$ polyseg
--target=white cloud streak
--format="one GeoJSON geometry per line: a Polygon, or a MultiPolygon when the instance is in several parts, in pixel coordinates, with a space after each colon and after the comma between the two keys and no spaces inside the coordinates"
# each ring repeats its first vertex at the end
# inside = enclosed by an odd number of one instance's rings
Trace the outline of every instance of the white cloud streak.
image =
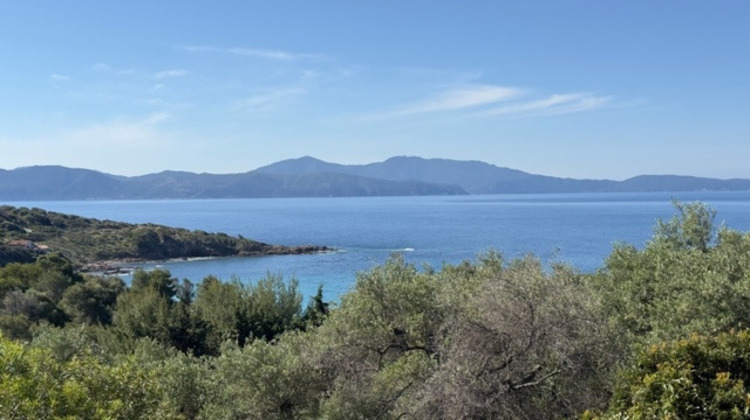
{"type": "Polygon", "coordinates": [[[105,63],[100,62],[93,65],[89,67],[90,70],[96,72],[103,72],[101,73],[110,72],[115,73],[121,75],[127,75],[135,73],[135,70],[131,68],[121,69],[117,69],[105,63]]]}
{"type": "Polygon", "coordinates": [[[108,65],[104,63],[96,63],[90,67],[91,70],[96,71],[112,71],[113,69],[108,65]]]}
{"type": "Polygon", "coordinates": [[[161,80],[168,78],[185,76],[189,74],[188,70],[180,69],[176,69],[174,70],[166,70],[158,72],[153,75],[155,79],[161,80]]]}
{"type": "Polygon", "coordinates": [[[554,115],[565,114],[590,110],[603,106],[611,101],[612,97],[596,96],[590,93],[574,93],[572,94],[556,94],[543,99],[530,100],[492,108],[477,114],[481,116],[531,116],[554,115]]]}
{"type": "Polygon", "coordinates": [[[50,78],[55,81],[66,81],[70,80],[70,77],[68,76],[55,73],[54,73],[50,75],[50,78]]]}
{"type": "Polygon", "coordinates": [[[445,92],[438,96],[429,100],[405,108],[395,113],[397,115],[408,115],[470,108],[509,100],[520,95],[523,92],[519,89],[509,87],[486,85],[481,85],[477,86],[470,86],[445,92]]]}
{"type": "Polygon", "coordinates": [[[398,118],[410,116],[471,110],[470,116],[490,118],[495,117],[528,117],[566,114],[596,109],[611,103],[612,97],[606,96],[598,96],[588,93],[554,94],[544,98],[533,98],[530,93],[520,88],[490,85],[469,85],[438,94],[431,98],[411,105],[404,106],[394,111],[368,116],[366,120],[377,120],[398,118]]]}
{"type": "Polygon", "coordinates": [[[236,47],[232,48],[226,48],[207,46],[180,46],[179,49],[191,52],[196,52],[219,53],[272,60],[283,61],[293,61],[303,59],[319,59],[326,58],[322,55],[316,54],[294,53],[280,50],[236,47]]]}
{"type": "Polygon", "coordinates": [[[239,102],[238,108],[243,110],[260,111],[265,111],[273,109],[294,97],[304,94],[306,91],[300,88],[283,88],[247,98],[239,102]]]}
{"type": "Polygon", "coordinates": [[[393,111],[370,116],[366,119],[379,120],[440,112],[457,111],[490,105],[510,100],[523,94],[523,90],[517,88],[491,85],[469,85],[440,93],[428,99],[409,105],[403,106],[393,111]]]}

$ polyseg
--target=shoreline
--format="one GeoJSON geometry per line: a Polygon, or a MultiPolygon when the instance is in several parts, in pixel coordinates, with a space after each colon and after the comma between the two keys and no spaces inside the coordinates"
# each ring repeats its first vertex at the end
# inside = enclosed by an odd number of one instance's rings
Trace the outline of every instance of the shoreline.
{"type": "Polygon", "coordinates": [[[232,257],[246,257],[250,258],[255,257],[285,255],[307,255],[321,253],[336,252],[336,249],[328,246],[310,245],[287,246],[277,245],[271,245],[268,250],[251,252],[238,252],[233,254],[221,255],[212,255],[180,256],[168,258],[155,259],[143,258],[126,258],[101,260],[81,265],[76,271],[83,273],[97,275],[107,275],[130,274],[139,267],[128,267],[128,265],[140,263],[149,263],[175,261],[192,261],[206,259],[214,259],[232,257]]]}

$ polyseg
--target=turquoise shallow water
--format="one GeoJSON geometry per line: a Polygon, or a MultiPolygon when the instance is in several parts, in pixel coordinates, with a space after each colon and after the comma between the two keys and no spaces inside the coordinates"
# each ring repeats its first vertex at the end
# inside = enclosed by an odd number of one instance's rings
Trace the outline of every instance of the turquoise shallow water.
{"type": "Polygon", "coordinates": [[[336,198],[248,199],[226,200],[79,201],[2,203],[27,206],[97,218],[137,223],[145,222],[238,235],[274,244],[320,244],[336,248],[337,252],[316,255],[205,259],[186,261],[166,261],[143,264],[145,268],[164,267],[177,277],[198,280],[210,274],[226,279],[235,278],[251,282],[271,273],[298,278],[303,295],[310,297],[322,283],[327,298],[335,299],[353,284],[356,273],[382,263],[394,252],[401,252],[408,261],[438,268],[444,263],[454,264],[491,250],[498,250],[508,257],[517,257],[530,252],[547,261],[561,261],[569,263],[584,271],[592,271],[600,267],[616,241],[642,246],[651,235],[653,226],[658,218],[669,218],[673,213],[671,199],[706,202],[718,210],[717,221],[737,230],[750,230],[750,192],[689,193],[536,194],[526,195],[336,198]]]}

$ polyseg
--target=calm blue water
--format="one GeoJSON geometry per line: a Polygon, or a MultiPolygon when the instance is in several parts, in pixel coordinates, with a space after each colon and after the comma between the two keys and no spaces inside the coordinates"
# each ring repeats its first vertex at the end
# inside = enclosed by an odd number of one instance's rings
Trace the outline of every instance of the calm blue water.
{"type": "Polygon", "coordinates": [[[669,218],[673,213],[671,199],[706,202],[718,210],[717,221],[739,230],[750,231],[750,192],[728,193],[541,194],[445,197],[306,198],[268,199],[130,201],[11,202],[6,204],[34,207],[89,217],[136,223],[146,222],[243,236],[268,243],[291,245],[318,244],[337,248],[338,252],[328,254],[158,262],[142,265],[148,268],[159,266],[170,270],[174,276],[198,281],[210,273],[226,280],[235,277],[251,283],[269,273],[298,278],[303,295],[310,297],[322,283],[327,298],[335,299],[353,284],[356,273],[383,263],[392,252],[402,252],[407,260],[419,264],[426,263],[438,269],[443,263],[455,264],[490,250],[500,251],[507,257],[516,257],[531,252],[545,260],[567,262],[584,271],[593,271],[600,266],[615,242],[621,241],[640,246],[650,237],[657,218],[669,218]]]}

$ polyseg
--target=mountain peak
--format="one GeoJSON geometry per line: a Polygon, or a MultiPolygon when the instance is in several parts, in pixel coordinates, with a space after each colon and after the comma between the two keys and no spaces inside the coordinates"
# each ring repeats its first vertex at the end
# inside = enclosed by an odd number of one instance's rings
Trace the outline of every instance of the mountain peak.
{"type": "Polygon", "coordinates": [[[294,158],[281,161],[282,162],[293,162],[310,164],[311,163],[329,163],[322,160],[309,155],[305,155],[303,156],[298,158],[294,158]]]}
{"type": "Polygon", "coordinates": [[[399,156],[394,156],[389,158],[385,160],[385,162],[396,161],[424,161],[429,160],[418,156],[414,156],[403,155],[399,156]]]}
{"type": "Polygon", "coordinates": [[[334,164],[326,162],[307,155],[302,157],[293,159],[283,160],[257,169],[258,172],[281,174],[301,174],[327,172],[334,171],[343,165],[334,164]]]}

